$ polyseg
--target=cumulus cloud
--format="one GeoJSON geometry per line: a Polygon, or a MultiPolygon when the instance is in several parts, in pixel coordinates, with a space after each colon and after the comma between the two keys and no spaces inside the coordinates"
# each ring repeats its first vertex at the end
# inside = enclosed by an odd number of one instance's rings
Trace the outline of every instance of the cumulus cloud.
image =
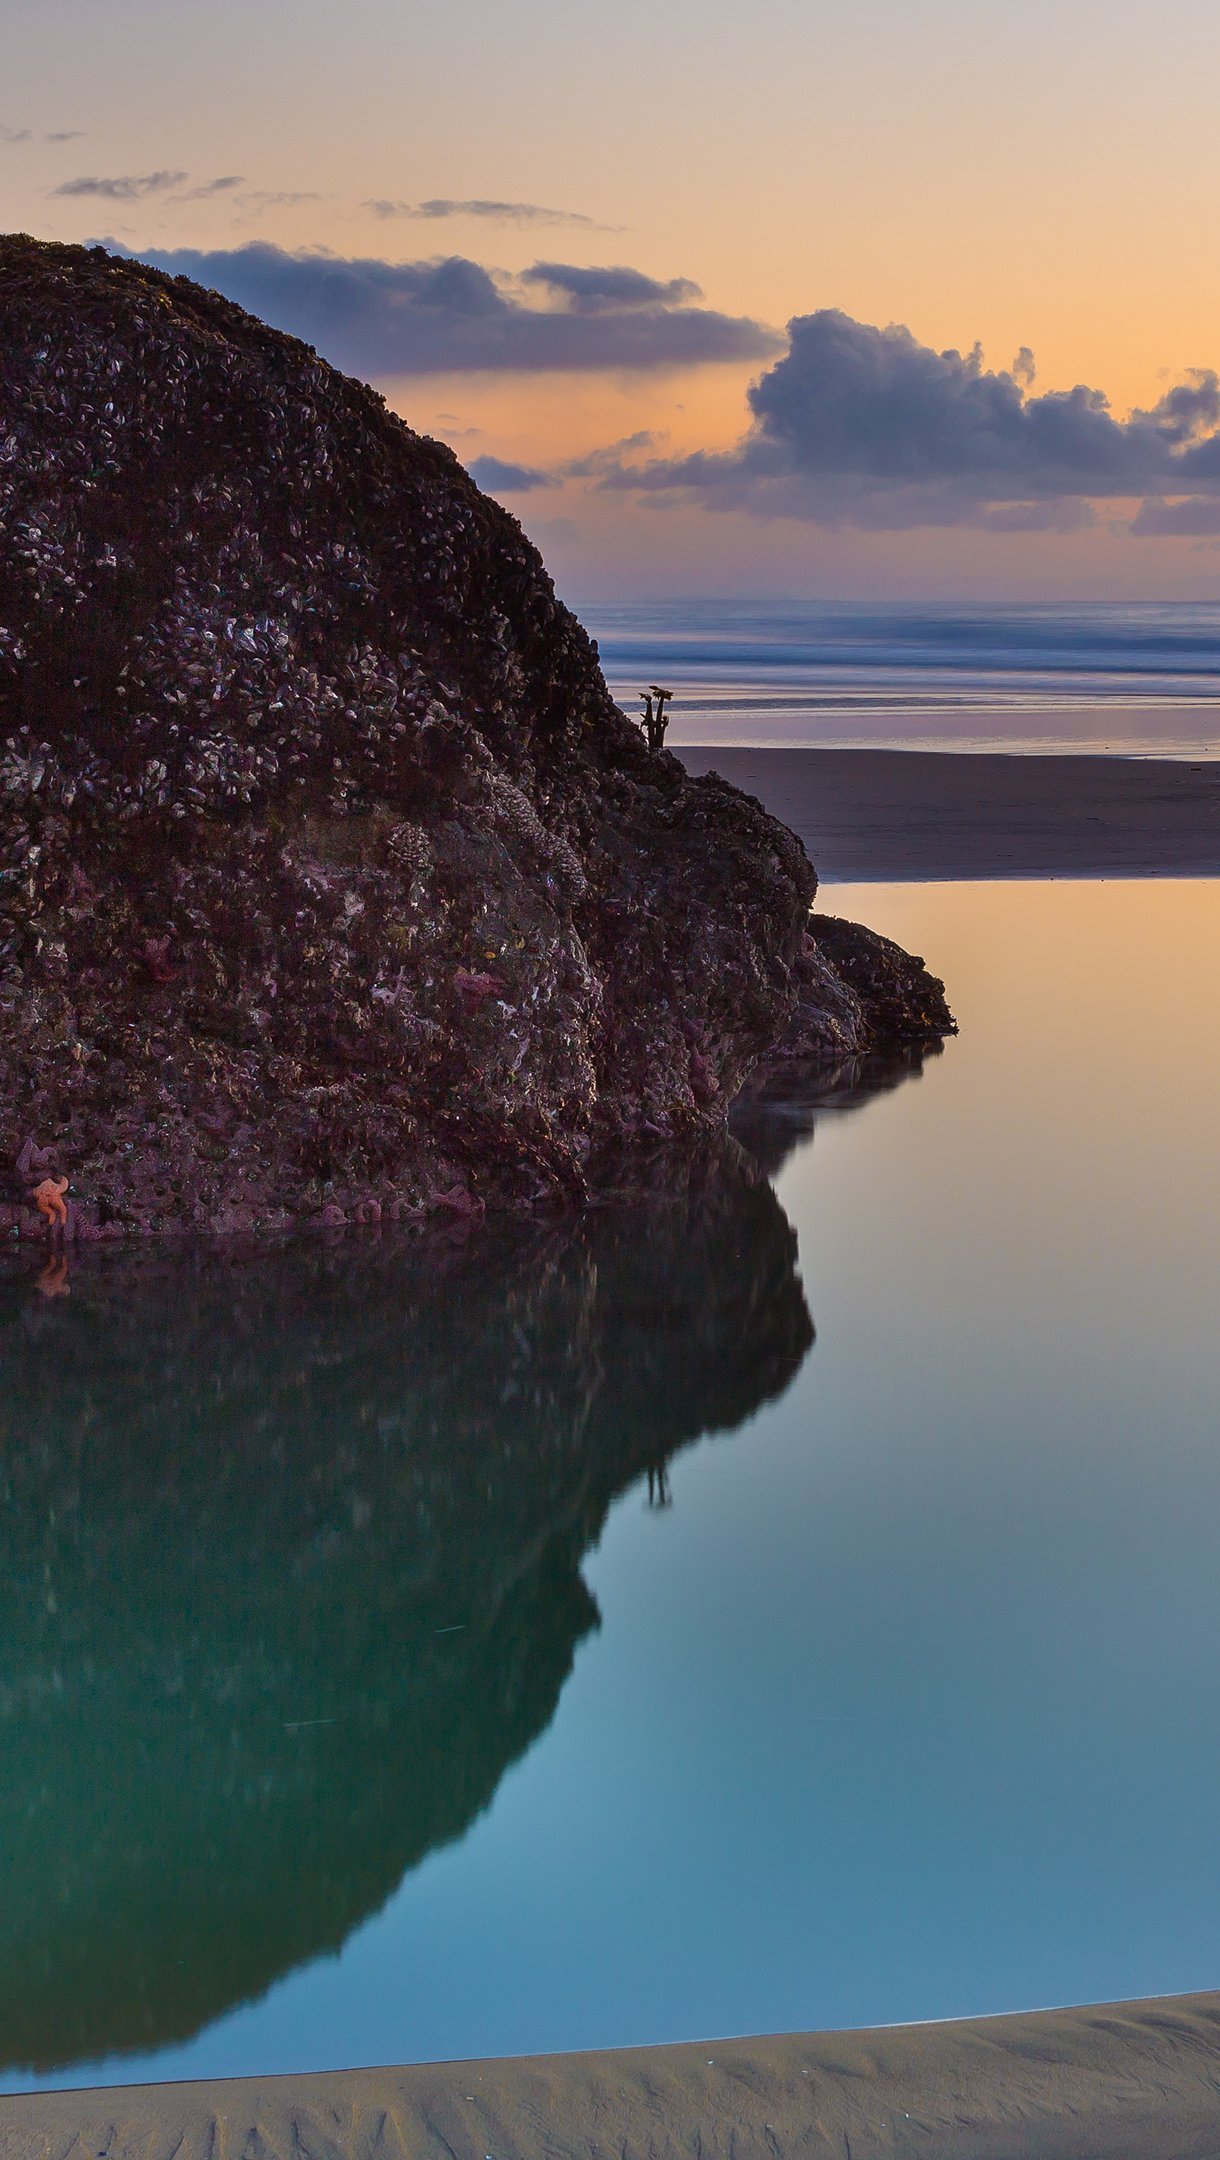
{"type": "Polygon", "coordinates": [[[1195,371],[1151,408],[1117,420],[1103,392],[1084,386],[1033,394],[1034,362],[1026,347],[1009,370],[989,370],[979,349],[935,351],[898,326],[875,327],[828,308],[790,322],[788,350],[747,393],[754,423],[734,450],[638,465],[621,459],[605,473],[601,485],[704,501],[713,506],[878,528],[980,522],[1002,530],[1062,529],[1088,520],[1087,502],[1185,488],[1220,489],[1220,379],[1213,371],[1195,371]]]}
{"type": "Polygon", "coordinates": [[[472,460],[467,469],[479,486],[491,494],[510,494],[523,493],[555,484],[555,476],[538,469],[504,461],[492,455],[483,455],[472,460]]]}
{"type": "Polygon", "coordinates": [[[141,175],[97,176],[79,176],[61,183],[51,191],[54,196],[73,198],[97,198],[120,202],[141,200],[149,196],[181,187],[190,176],[181,171],[161,170],[141,175]]]}
{"type": "Polygon", "coordinates": [[[598,231],[614,231],[622,228],[603,226],[586,214],[529,203],[483,199],[457,199],[435,198],[414,202],[383,199],[366,199],[362,206],[381,219],[403,218],[429,221],[469,218],[507,224],[575,225],[598,231]]]}
{"type": "Polygon", "coordinates": [[[1220,379],[1215,370],[1190,370],[1185,380],[1168,391],[1151,414],[1144,416],[1154,421],[1163,440],[1175,446],[1198,443],[1215,432],[1220,423],[1220,379]]]}
{"type": "Polygon", "coordinates": [[[228,250],[146,250],[141,259],[220,291],[266,320],[312,343],[334,364],[365,377],[472,371],[624,370],[657,371],[720,361],[748,361],[768,356],[782,343],[775,332],[754,321],[687,304],[684,279],[618,303],[609,296],[590,312],[563,281],[568,265],[538,265],[553,305],[532,305],[533,283],[496,275],[461,256],[406,263],[340,257],[323,251],[292,252],[258,241],[228,250]]]}

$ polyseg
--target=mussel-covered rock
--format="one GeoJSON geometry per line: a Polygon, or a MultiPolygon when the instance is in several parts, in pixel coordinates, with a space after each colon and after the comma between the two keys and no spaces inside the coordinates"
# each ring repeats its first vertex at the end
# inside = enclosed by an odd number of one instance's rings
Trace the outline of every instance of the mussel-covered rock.
{"type": "Polygon", "coordinates": [[[592,647],[512,516],[479,492],[447,447],[414,434],[376,394],[218,296],[134,262],[18,237],[0,240],[0,1160],[14,1166],[0,1226],[57,1236],[62,1179],[69,1236],[180,1226],[231,1230],[446,1208],[459,1215],[583,1189],[599,1150],[643,1135],[682,1138],[718,1122],[744,1076],[788,1026],[814,875],[799,843],[753,801],[648,749],[608,694],[592,647]]]}
{"type": "Polygon", "coordinates": [[[911,955],[892,940],[862,926],[819,911],[810,916],[808,931],[792,970],[797,1002],[786,1031],[770,1053],[772,1060],[842,1060],[924,1048],[957,1031],[942,981],[929,973],[921,956],[911,955]]]}

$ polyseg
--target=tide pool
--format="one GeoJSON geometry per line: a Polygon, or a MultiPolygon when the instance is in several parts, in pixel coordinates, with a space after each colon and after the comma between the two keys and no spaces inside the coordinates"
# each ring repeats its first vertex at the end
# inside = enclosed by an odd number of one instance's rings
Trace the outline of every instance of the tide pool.
{"type": "Polygon", "coordinates": [[[5,1261],[0,1326],[4,1477],[0,1551],[0,2038],[4,2088],[319,2068],[953,2016],[1215,1986],[1220,1942],[1220,1327],[1218,883],[835,886],[830,904],[921,951],[946,979],[962,1032],[920,1070],[787,1076],[737,1119],[746,1152],[581,1220],[414,1244],[353,1238],[266,1255],[157,1252],[81,1264],[60,1296],[26,1255],[5,1261]]]}

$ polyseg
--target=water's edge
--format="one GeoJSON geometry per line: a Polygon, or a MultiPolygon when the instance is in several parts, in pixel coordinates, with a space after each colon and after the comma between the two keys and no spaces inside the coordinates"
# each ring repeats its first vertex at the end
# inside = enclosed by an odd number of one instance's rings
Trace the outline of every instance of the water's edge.
{"type": "Polygon", "coordinates": [[[1217,2150],[1217,2089],[1220,2084],[1220,1994],[1210,1993],[920,2026],[762,2037],[598,2052],[21,2096],[0,2103],[0,2160],[52,2160],[66,2149],[173,2152],[176,2160],[213,2160],[218,2150],[281,2160],[303,2152],[397,2160],[427,2155],[534,2160],[542,2123],[551,2160],[587,2160],[590,2125],[627,2160],[713,2151],[832,2160],[919,2160],[1123,2160],[1202,2160],[1217,2150]]]}

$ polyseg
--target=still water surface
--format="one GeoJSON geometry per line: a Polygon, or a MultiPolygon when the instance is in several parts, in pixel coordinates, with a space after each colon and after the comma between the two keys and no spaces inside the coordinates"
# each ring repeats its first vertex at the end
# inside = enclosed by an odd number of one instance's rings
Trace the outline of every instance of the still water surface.
{"type": "Polygon", "coordinates": [[[344,1244],[249,1260],[155,1255],[76,1273],[66,1298],[14,1260],[0,1289],[0,2052],[4,2086],[200,2076],[914,2019],[1203,1987],[1220,1982],[1220,1154],[1219,883],[836,887],[827,901],[926,951],[949,980],[963,1033],[918,1074],[872,1093],[791,1085],[741,1120],[775,1191],[729,1163],[642,1207],[609,1208],[580,1225],[418,1245],[344,1244]]]}

